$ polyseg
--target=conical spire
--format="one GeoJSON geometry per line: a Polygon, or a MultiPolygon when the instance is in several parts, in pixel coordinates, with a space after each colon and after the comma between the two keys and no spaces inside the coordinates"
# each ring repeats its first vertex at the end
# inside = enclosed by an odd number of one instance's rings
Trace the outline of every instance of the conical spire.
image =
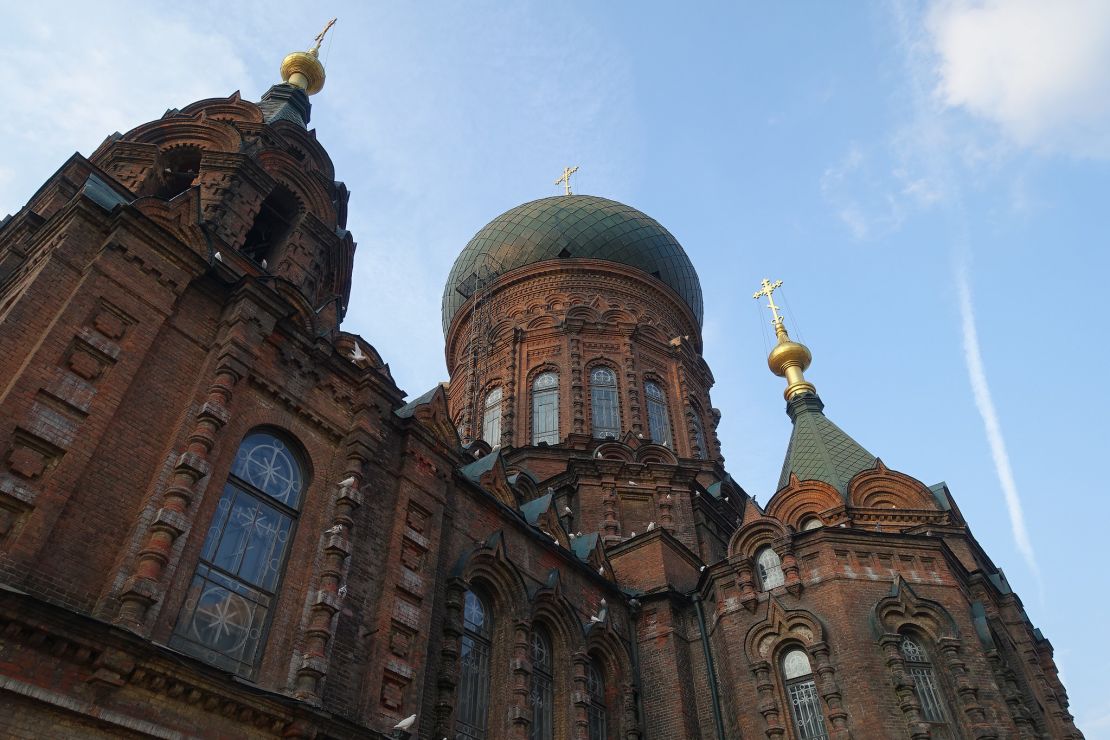
{"type": "Polygon", "coordinates": [[[768,355],[768,365],[773,373],[788,380],[784,395],[787,401],[787,412],[793,423],[792,434],[778,485],[779,489],[789,485],[792,474],[800,480],[819,480],[829,484],[846,497],[849,480],[860,472],[874,467],[877,459],[823,414],[824,405],[812,384],[804,378],[804,372],[812,362],[811,352],[805,345],[791,340],[772,297],[774,292],[783,282],[763,279],[761,290],[754,294],[754,298],[767,297],[778,342],[768,355]]]}

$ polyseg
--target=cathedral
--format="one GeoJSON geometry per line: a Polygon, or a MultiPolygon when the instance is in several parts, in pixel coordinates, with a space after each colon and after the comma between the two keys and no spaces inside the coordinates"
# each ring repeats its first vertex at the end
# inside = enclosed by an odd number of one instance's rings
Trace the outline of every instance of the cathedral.
{"type": "Polygon", "coordinates": [[[282,78],[255,103],[234,95],[196,101],[70,158],[0,230],[0,736],[18,738],[419,738],[423,740],[732,740],[1079,738],[1047,638],[1032,624],[1004,575],[976,542],[950,490],[891,469],[830,420],[808,370],[811,352],[790,338],[767,279],[757,294],[778,337],[767,364],[781,380],[792,429],[775,495],[758,504],[724,468],[702,339],[703,301],[699,279],[684,249],[660,222],[634,208],[600,197],[566,193],[517,206],[482,227],[456,258],[443,288],[442,315],[449,380],[408,401],[370,340],[341,330],[351,288],[355,240],[345,228],[349,194],[312,128],[309,97],[325,85],[317,46],[285,57],[282,78]]]}

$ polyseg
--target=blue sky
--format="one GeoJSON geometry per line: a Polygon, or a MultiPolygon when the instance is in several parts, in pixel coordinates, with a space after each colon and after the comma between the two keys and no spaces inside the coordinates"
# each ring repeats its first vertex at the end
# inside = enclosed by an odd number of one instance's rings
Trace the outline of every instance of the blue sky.
{"type": "Polygon", "coordinates": [[[0,2],[6,33],[0,57],[8,81],[0,127],[0,214],[16,210],[71,152],[90,153],[102,139],[200,98],[241,93],[256,100],[275,79],[284,53],[305,47],[330,15],[341,18],[322,51],[330,77],[314,101],[313,125],[352,193],[349,224],[358,242],[354,292],[345,328],[362,334],[384,355],[400,385],[414,395],[445,378],[438,298],[454,256],[483,224],[516,204],[559,192],[553,182],[565,164],[581,165],[575,189],[628,202],[662,221],[684,245],[701,277],[706,298],[705,351],[718,381],[713,393],[728,470],[762,502],[773,493],[789,433],[779,381],[765,369],[770,327],[751,296],[763,277],[784,279],[788,326],[816,356],[809,374],[827,404],[826,414],[890,466],[930,483],[947,480],[976,536],[1021,594],[1031,617],[1053,642],[1078,722],[1088,737],[1110,737],[1110,700],[1104,692],[1109,580],[1103,568],[1110,495],[1101,462],[1110,451],[1105,383],[1110,169],[1110,4],[1103,2],[796,3],[786,7],[737,4],[600,3],[572,1],[556,3],[70,4],[0,2]]]}

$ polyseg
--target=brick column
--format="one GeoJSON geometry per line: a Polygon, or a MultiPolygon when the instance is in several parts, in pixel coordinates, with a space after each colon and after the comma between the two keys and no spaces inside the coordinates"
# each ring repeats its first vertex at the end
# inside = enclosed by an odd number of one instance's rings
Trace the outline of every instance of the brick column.
{"type": "Polygon", "coordinates": [[[894,632],[882,635],[879,640],[898,700],[898,704],[905,717],[912,740],[928,740],[930,736],[929,726],[923,720],[921,708],[914,689],[914,682],[906,671],[903,657],[900,648],[902,637],[894,632]]]}
{"type": "Polygon", "coordinates": [[[355,439],[348,443],[347,462],[341,480],[334,487],[335,506],[332,522],[321,538],[321,568],[318,575],[317,590],[310,597],[311,603],[307,625],[303,632],[304,652],[298,661],[293,690],[296,697],[311,703],[320,703],[320,681],[327,672],[329,660],[329,648],[335,629],[335,617],[346,595],[342,584],[347,561],[351,551],[350,536],[354,526],[354,513],[363,503],[361,488],[365,467],[369,463],[368,448],[355,439]]]}
{"type": "Polygon", "coordinates": [[[938,649],[946,670],[955,688],[960,705],[966,716],[974,737],[978,740],[995,740],[998,736],[997,728],[993,727],[988,720],[984,709],[978,698],[978,690],[969,673],[966,663],[960,655],[960,640],[949,637],[938,640],[938,649]]]}
{"type": "Polygon", "coordinates": [[[531,624],[523,619],[514,623],[513,657],[512,661],[511,694],[509,710],[510,738],[517,740],[528,740],[532,716],[532,708],[529,700],[530,694],[532,669],[530,645],[531,624]]]}
{"type": "Polygon", "coordinates": [[[827,708],[826,715],[832,725],[830,736],[833,740],[848,740],[851,736],[848,726],[848,713],[843,703],[841,689],[835,677],[836,671],[830,660],[830,650],[828,644],[822,641],[815,643],[808,648],[816,665],[817,685],[818,691],[824,701],[827,708]]]}
{"type": "Polygon", "coordinates": [[[771,665],[766,661],[761,661],[751,668],[756,684],[758,701],[757,708],[763,718],[765,731],[765,735],[772,740],[780,740],[785,737],[785,728],[783,724],[771,677],[771,665]]]}
{"type": "Polygon", "coordinates": [[[571,701],[572,699],[574,724],[573,735],[574,740],[589,740],[588,712],[589,696],[587,682],[587,667],[590,659],[585,652],[579,651],[574,653],[572,657],[573,667],[573,687],[571,701]]]}
{"type": "Polygon", "coordinates": [[[221,357],[206,399],[196,416],[194,426],[188,437],[185,451],[179,456],[168,486],[162,494],[162,504],[149,526],[132,575],[128,578],[120,595],[120,608],[115,622],[142,635],[148,631],[148,614],[151,606],[163,598],[165,587],[161,580],[171,559],[177,539],[190,529],[195,512],[194,501],[203,492],[198,485],[210,472],[209,456],[223,428],[230,418],[229,407],[235,385],[246,373],[246,363],[231,353],[221,357]]]}

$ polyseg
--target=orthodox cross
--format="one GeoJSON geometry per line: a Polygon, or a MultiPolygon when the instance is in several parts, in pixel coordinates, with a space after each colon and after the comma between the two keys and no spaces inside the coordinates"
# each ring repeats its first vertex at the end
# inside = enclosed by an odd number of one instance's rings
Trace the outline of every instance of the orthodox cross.
{"type": "Polygon", "coordinates": [[[577,165],[572,168],[565,166],[562,176],[555,181],[555,184],[564,184],[565,192],[566,195],[572,195],[571,186],[571,175],[577,172],[579,168],[577,165]]]}
{"type": "Polygon", "coordinates": [[[315,43],[310,52],[318,52],[327,33],[336,22],[337,18],[334,17],[328,21],[324,28],[315,38],[315,43]]]}
{"type": "Polygon", "coordinates": [[[753,294],[753,298],[757,300],[764,296],[768,297],[768,303],[766,307],[772,311],[773,319],[772,323],[777,325],[782,323],[782,317],[778,314],[779,307],[773,301],[773,292],[782,286],[782,281],[778,280],[772,283],[770,280],[765,278],[761,283],[761,289],[753,294]]]}

